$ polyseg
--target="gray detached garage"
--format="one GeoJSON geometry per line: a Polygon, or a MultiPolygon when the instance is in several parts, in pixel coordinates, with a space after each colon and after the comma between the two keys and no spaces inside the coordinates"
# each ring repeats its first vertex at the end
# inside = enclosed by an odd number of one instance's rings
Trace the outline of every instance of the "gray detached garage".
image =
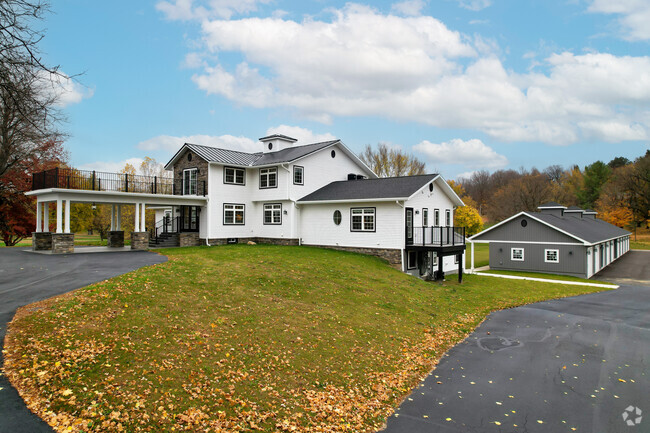
{"type": "MultiPolygon", "coordinates": [[[[490,243],[489,262],[490,269],[538,272],[568,275],[585,278],[589,278],[627,252],[629,248],[630,232],[596,218],[597,212],[572,206],[568,208],[552,201],[538,207],[541,212],[521,212],[484,231],[469,238],[469,243],[490,243]]],[[[472,249],[472,272],[474,262],[472,249]]]]}

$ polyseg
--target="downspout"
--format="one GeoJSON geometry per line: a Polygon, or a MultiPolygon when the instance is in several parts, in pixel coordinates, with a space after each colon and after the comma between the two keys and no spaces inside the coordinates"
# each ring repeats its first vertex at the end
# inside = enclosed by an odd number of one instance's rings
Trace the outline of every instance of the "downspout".
{"type": "Polygon", "coordinates": [[[210,199],[211,198],[207,197],[206,208],[207,213],[206,218],[206,226],[207,224],[206,233],[206,237],[205,242],[206,246],[210,247],[209,240],[209,231],[211,226],[210,223],[210,214],[211,214],[209,205],[210,203],[210,199]]]}

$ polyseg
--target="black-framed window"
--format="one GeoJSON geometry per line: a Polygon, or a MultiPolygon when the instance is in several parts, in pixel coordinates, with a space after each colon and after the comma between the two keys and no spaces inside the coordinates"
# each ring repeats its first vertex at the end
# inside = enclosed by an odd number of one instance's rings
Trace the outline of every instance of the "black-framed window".
{"type": "Polygon", "coordinates": [[[293,183],[296,185],[304,185],[304,167],[300,166],[294,166],[293,171],[293,183]]]}
{"type": "Polygon", "coordinates": [[[374,232],[376,231],[375,218],[376,210],[373,206],[372,208],[351,208],[351,231],[374,232]]]}
{"type": "Polygon", "coordinates": [[[231,167],[224,167],[224,183],[226,184],[245,185],[245,169],[241,168],[231,167]]]}
{"type": "Polygon", "coordinates": [[[272,167],[270,168],[261,168],[259,174],[260,174],[259,185],[259,189],[272,188],[277,188],[277,167],[272,167]]]}
{"type": "Polygon", "coordinates": [[[409,270],[416,269],[417,267],[417,251],[408,251],[407,254],[408,254],[407,261],[407,269],[409,270]]]}
{"type": "Polygon", "coordinates": [[[440,225],[440,213],[439,209],[434,209],[434,225],[435,227],[439,227],[440,225]]]}
{"type": "Polygon", "coordinates": [[[224,204],[223,207],[224,216],[223,225],[245,225],[245,204],[224,204]]]}
{"type": "Polygon", "coordinates": [[[270,204],[264,204],[263,213],[263,223],[266,225],[278,225],[282,224],[282,204],[278,203],[272,203],[270,204]]]}
{"type": "Polygon", "coordinates": [[[333,221],[335,225],[339,226],[342,220],[342,215],[340,211],[341,210],[335,210],[333,214],[333,221]]]}
{"type": "Polygon", "coordinates": [[[192,168],[183,170],[183,195],[197,195],[197,180],[198,168],[192,168]]]}
{"type": "Polygon", "coordinates": [[[447,209],[445,212],[445,225],[447,226],[451,226],[451,210],[447,209]]]}
{"type": "Polygon", "coordinates": [[[422,225],[423,227],[427,227],[429,223],[428,214],[428,208],[423,208],[422,211],[422,225]]]}

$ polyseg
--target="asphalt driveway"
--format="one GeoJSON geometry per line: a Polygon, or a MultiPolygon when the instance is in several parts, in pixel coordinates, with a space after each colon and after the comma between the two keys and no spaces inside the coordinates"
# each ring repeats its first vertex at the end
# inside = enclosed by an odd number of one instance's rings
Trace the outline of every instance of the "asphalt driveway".
{"type": "Polygon", "coordinates": [[[650,292],[649,281],[638,280],[650,271],[650,254],[632,252],[615,263],[609,274],[598,278],[635,280],[640,284],[624,286],[616,290],[538,303],[494,313],[464,341],[449,351],[430,376],[426,378],[402,404],[387,424],[386,433],[484,432],[650,432],[650,365],[650,292]],[[625,269],[635,269],[631,279],[625,273],[625,269]]]}
{"type": "MultiPolygon", "coordinates": [[[[151,252],[135,251],[131,252],[58,255],[41,255],[23,251],[24,248],[0,248],[0,349],[3,344],[7,325],[11,320],[19,307],[76,289],[149,265],[165,262],[168,258],[151,252]]],[[[0,432],[24,433],[52,432],[51,428],[27,409],[16,391],[9,383],[4,376],[0,376],[0,432]]],[[[0,365],[4,362],[0,351],[0,365]]]]}

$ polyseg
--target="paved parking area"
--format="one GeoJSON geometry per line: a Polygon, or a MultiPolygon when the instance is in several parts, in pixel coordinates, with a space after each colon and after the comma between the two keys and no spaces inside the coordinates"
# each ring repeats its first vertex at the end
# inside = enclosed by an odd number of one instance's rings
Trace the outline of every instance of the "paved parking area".
{"type": "MultiPolygon", "coordinates": [[[[165,262],[167,258],[157,254],[141,251],[132,251],[117,253],[73,254],[67,255],[44,255],[27,252],[22,248],[0,248],[0,349],[4,342],[7,324],[13,317],[19,307],[48,298],[149,265],[165,262]]],[[[0,432],[24,433],[52,432],[51,428],[28,410],[20,397],[4,376],[0,376],[0,432]]],[[[0,366],[4,359],[0,351],[0,366]]]]}
{"type": "Polygon", "coordinates": [[[614,282],[618,284],[637,285],[645,285],[650,286],[650,250],[632,250],[614,262],[594,276],[593,279],[614,282]]]}
{"type": "Polygon", "coordinates": [[[636,281],[640,284],[623,286],[616,290],[538,303],[494,313],[464,341],[448,352],[433,373],[422,382],[389,420],[385,431],[390,433],[483,432],[650,432],[650,400],[647,393],[650,388],[650,281],[643,280],[650,270],[650,254],[641,253],[622,256],[601,279],[636,281]],[[638,418],[637,408],[645,417],[638,418]]]}

